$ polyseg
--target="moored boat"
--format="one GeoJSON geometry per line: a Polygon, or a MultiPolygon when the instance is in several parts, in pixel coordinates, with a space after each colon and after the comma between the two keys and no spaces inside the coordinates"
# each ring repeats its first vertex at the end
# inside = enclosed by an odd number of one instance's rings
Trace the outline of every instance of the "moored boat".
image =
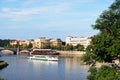
{"type": "Polygon", "coordinates": [[[39,60],[52,61],[58,61],[58,57],[56,57],[48,55],[34,55],[29,57],[28,58],[28,59],[39,60]]]}
{"type": "Polygon", "coordinates": [[[59,55],[59,53],[54,50],[50,49],[33,49],[32,51],[31,49],[30,55],[59,55]]]}

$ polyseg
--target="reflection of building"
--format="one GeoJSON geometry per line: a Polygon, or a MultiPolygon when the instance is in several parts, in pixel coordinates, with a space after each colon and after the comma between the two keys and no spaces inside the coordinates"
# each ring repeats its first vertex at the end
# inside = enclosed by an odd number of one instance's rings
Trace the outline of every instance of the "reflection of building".
{"type": "Polygon", "coordinates": [[[72,37],[67,37],[66,40],[66,44],[67,44],[75,46],[78,44],[80,44],[84,46],[86,48],[89,44],[90,46],[91,39],[89,38],[84,38],[72,37]]]}
{"type": "Polygon", "coordinates": [[[41,48],[45,46],[57,46],[62,45],[62,41],[59,39],[47,39],[44,37],[40,37],[42,38],[36,39],[34,41],[33,47],[41,48]]]}

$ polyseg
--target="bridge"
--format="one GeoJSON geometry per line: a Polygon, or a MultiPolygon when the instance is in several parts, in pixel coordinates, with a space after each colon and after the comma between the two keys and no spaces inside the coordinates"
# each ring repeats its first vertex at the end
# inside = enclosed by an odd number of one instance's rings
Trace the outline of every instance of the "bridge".
{"type": "Polygon", "coordinates": [[[13,51],[13,53],[18,55],[24,53],[25,54],[29,54],[30,50],[31,49],[27,49],[15,48],[6,48],[0,47],[0,52],[3,50],[8,50],[13,51]],[[24,51],[23,52],[23,50],[24,50],[24,51]]]}

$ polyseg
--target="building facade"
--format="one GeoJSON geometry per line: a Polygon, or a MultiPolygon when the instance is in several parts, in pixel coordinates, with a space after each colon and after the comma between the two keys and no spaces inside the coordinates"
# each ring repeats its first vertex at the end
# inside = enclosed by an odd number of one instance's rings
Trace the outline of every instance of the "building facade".
{"type": "Polygon", "coordinates": [[[67,37],[66,40],[66,46],[67,44],[75,46],[79,44],[84,46],[86,48],[89,44],[90,46],[91,39],[90,38],[86,38],[76,37],[67,37]]]}
{"type": "Polygon", "coordinates": [[[62,43],[61,39],[51,39],[50,42],[50,46],[57,46],[62,45],[62,43]]]}
{"type": "Polygon", "coordinates": [[[45,46],[57,46],[62,45],[62,41],[59,39],[47,39],[44,37],[40,37],[42,38],[36,39],[34,41],[33,47],[36,48],[43,48],[45,46]]]}
{"type": "Polygon", "coordinates": [[[10,43],[10,45],[17,45],[18,41],[17,43],[17,40],[11,40],[10,43]]]}
{"type": "Polygon", "coordinates": [[[36,48],[42,48],[44,46],[49,46],[50,44],[49,45],[49,40],[44,37],[40,37],[42,38],[36,39],[34,40],[33,47],[36,48]]]}
{"type": "Polygon", "coordinates": [[[29,45],[31,42],[33,45],[33,41],[29,40],[11,40],[10,43],[10,45],[29,45]]]}

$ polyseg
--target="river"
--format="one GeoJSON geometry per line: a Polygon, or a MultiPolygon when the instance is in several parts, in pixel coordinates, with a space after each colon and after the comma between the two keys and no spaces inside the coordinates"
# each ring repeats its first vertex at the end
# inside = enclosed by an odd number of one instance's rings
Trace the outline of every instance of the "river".
{"type": "Polygon", "coordinates": [[[87,75],[89,75],[88,71],[89,67],[90,66],[85,65],[81,65],[80,63],[80,59],[78,58],[59,58],[59,60],[57,61],[48,61],[32,60],[26,59],[26,56],[16,55],[11,55],[9,56],[4,56],[0,57],[0,60],[5,60],[9,65],[5,68],[1,70],[0,71],[0,77],[5,79],[6,80],[86,80],[87,75]]]}

